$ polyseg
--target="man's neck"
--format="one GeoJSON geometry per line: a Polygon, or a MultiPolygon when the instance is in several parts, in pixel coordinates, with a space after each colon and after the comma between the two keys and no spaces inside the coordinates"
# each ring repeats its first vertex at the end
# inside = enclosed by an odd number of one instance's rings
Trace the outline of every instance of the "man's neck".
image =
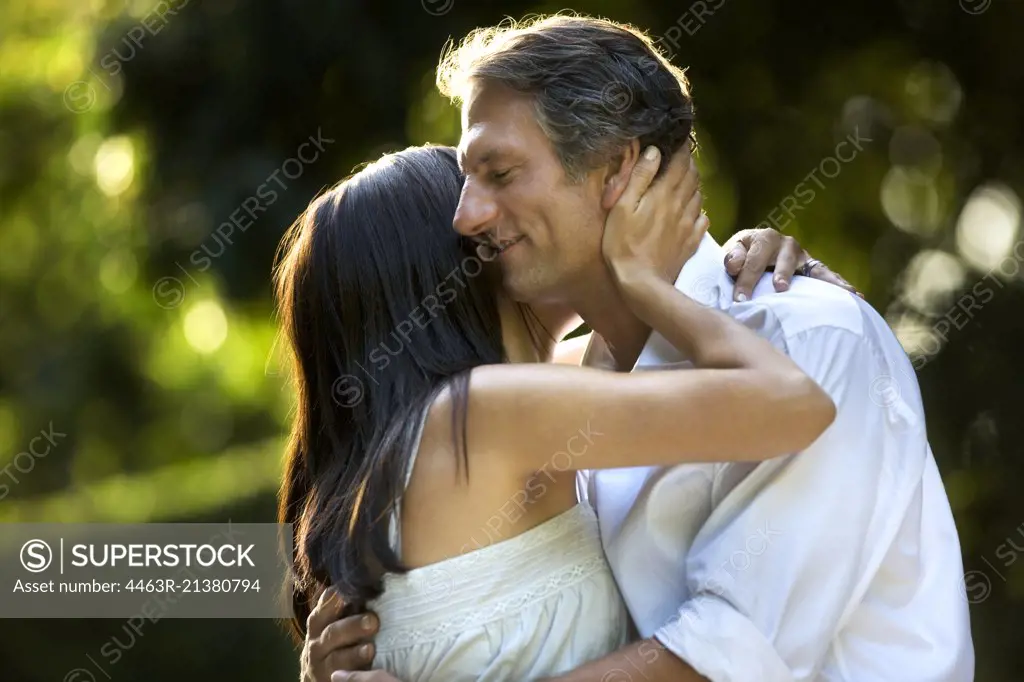
{"type": "Polygon", "coordinates": [[[631,370],[650,336],[651,329],[632,312],[622,297],[617,286],[606,268],[602,267],[602,271],[589,279],[585,288],[581,287],[579,295],[575,296],[568,303],[591,328],[594,332],[602,337],[614,357],[617,369],[622,372],[631,370]]]}
{"type": "Polygon", "coordinates": [[[580,317],[570,308],[563,304],[531,304],[524,309],[523,305],[501,295],[498,299],[498,308],[502,323],[504,349],[510,362],[550,362],[556,344],[582,323],[580,317]]]}
{"type": "MultiPolygon", "coordinates": [[[[634,314],[624,300],[609,270],[602,263],[584,278],[565,300],[595,332],[602,337],[612,354],[618,371],[631,371],[641,354],[653,330],[634,314]]],[[[682,266],[673,281],[686,295],[695,296],[704,304],[712,305],[718,294],[718,277],[724,274],[723,255],[720,245],[706,233],[697,249],[682,266]]]]}

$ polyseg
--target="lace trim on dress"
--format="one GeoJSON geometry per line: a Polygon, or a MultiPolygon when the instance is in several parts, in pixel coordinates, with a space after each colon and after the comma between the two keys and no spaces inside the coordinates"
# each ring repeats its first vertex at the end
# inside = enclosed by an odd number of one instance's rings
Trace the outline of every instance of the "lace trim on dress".
{"type": "Polygon", "coordinates": [[[384,576],[384,594],[369,606],[380,615],[382,627],[374,642],[379,652],[431,642],[506,617],[599,573],[607,574],[607,564],[602,550],[596,516],[588,505],[581,504],[515,537],[432,565],[414,569],[408,573],[384,576]]]}

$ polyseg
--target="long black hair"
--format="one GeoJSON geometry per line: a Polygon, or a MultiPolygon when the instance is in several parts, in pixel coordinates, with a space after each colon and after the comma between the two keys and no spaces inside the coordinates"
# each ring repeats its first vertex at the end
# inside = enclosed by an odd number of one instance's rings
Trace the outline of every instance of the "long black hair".
{"type": "Polygon", "coordinates": [[[292,630],[300,638],[305,636],[306,619],[318,594],[332,584],[354,611],[381,593],[382,573],[404,570],[389,541],[388,525],[395,501],[400,498],[423,414],[439,391],[448,386],[454,398],[453,436],[461,464],[467,464],[465,453],[465,412],[470,369],[505,360],[493,272],[470,243],[451,228],[463,181],[452,148],[428,146],[387,155],[318,197],[289,229],[281,244],[273,278],[281,330],[292,359],[297,403],[279,499],[278,521],[293,524],[292,630]]]}

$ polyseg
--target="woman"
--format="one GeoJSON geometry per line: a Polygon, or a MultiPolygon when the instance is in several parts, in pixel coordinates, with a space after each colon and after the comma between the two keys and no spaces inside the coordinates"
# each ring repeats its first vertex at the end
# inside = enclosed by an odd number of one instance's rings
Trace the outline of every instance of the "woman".
{"type": "Polygon", "coordinates": [[[301,636],[314,598],[330,584],[355,608],[369,607],[381,616],[374,664],[405,680],[534,679],[568,670],[620,647],[627,639],[628,615],[605,562],[593,510],[576,502],[574,469],[673,464],[740,457],[759,460],[801,450],[817,438],[835,417],[829,396],[770,344],[719,313],[696,304],[666,281],[694,251],[707,225],[699,216],[696,172],[685,153],[672,161],[660,181],[648,190],[635,176],[606,224],[602,251],[624,299],[636,315],[691,357],[697,369],[627,374],[549,364],[555,340],[543,331],[570,320],[568,310],[520,306],[504,295],[489,265],[450,228],[462,182],[452,149],[427,146],[387,156],[315,200],[286,237],[275,276],[281,323],[294,357],[298,402],[280,505],[280,522],[295,524],[294,626],[301,636]]]}

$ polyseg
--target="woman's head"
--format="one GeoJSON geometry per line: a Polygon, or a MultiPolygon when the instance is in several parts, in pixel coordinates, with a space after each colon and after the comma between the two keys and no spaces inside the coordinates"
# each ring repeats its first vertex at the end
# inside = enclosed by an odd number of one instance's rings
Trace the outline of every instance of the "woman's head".
{"type": "MultiPolygon", "coordinates": [[[[379,594],[381,572],[402,570],[387,540],[389,512],[401,492],[423,412],[440,389],[450,386],[458,404],[464,405],[469,371],[478,365],[501,362],[504,356],[494,280],[469,243],[451,228],[463,182],[452,149],[422,146],[387,155],[314,200],[284,237],[275,271],[275,290],[282,332],[293,359],[297,404],[279,503],[279,522],[294,524],[294,624],[301,633],[314,596],[321,588],[334,583],[349,602],[358,603],[379,594]]],[[[464,456],[464,441],[457,444],[464,456]]]]}

